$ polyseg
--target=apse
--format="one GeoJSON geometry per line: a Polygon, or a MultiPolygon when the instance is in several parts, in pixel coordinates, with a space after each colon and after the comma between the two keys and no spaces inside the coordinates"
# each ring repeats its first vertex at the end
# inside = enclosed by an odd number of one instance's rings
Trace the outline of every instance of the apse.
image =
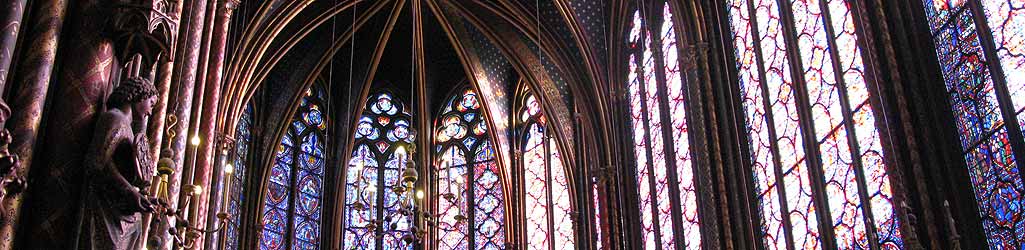
{"type": "Polygon", "coordinates": [[[392,250],[507,249],[513,250],[726,249],[778,250],[859,249],[1025,249],[1025,129],[1025,2],[1021,0],[469,0],[6,0],[0,10],[0,218],[0,249],[167,250],[392,250]]]}

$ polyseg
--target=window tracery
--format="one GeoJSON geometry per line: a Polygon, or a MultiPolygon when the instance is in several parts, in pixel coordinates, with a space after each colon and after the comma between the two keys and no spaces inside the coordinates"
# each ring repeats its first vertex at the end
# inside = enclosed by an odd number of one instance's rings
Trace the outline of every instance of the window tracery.
{"type": "Polygon", "coordinates": [[[506,240],[505,225],[504,193],[501,177],[492,142],[488,130],[488,122],[481,112],[481,104],[478,96],[473,90],[469,89],[458,93],[450,98],[437,118],[434,147],[437,163],[434,170],[437,177],[437,185],[434,191],[441,198],[437,200],[438,227],[437,242],[438,249],[504,249],[506,240]]]}
{"type": "Polygon", "coordinates": [[[827,243],[841,249],[899,249],[904,247],[883,152],[868,83],[864,76],[865,68],[860,45],[847,0],[730,0],[729,7],[740,86],[753,161],[752,168],[762,223],[761,230],[763,242],[770,249],[821,249],[827,243]],[[784,18],[793,20],[793,29],[783,25],[784,18]]]}
{"type": "Polygon", "coordinates": [[[1021,160],[1025,143],[1022,134],[1025,123],[1025,45],[1022,41],[1025,37],[1025,0],[922,0],[930,28],[961,141],[964,155],[987,240],[992,249],[1014,249],[1025,248],[1025,242],[1020,236],[1025,234],[1025,184],[1023,172],[1025,165],[1021,160]]]}
{"type": "Polygon", "coordinates": [[[413,249],[414,244],[403,240],[411,231],[410,218],[399,210],[403,208],[399,195],[393,190],[399,183],[402,174],[401,169],[406,163],[400,161],[406,159],[406,149],[416,141],[411,122],[413,117],[405,108],[401,100],[388,92],[370,95],[366,103],[366,107],[356,126],[353,151],[345,172],[345,190],[342,239],[343,249],[413,249]]]}
{"type": "Polygon", "coordinates": [[[571,195],[571,186],[556,139],[544,114],[539,100],[529,89],[525,89],[521,100],[522,105],[518,113],[518,130],[522,155],[522,162],[524,183],[526,212],[525,216],[527,237],[526,242],[527,249],[548,250],[553,249],[574,249],[576,245],[575,227],[572,216],[574,213],[571,195]]]}
{"type": "Polygon", "coordinates": [[[275,161],[272,166],[263,208],[263,226],[260,238],[260,249],[270,250],[287,249],[320,249],[323,186],[326,154],[325,142],[328,125],[326,94],[322,86],[316,85],[306,91],[292,121],[288,126],[275,153],[275,161]]]}
{"type": "Polygon", "coordinates": [[[684,249],[700,249],[702,244],[696,187],[697,179],[694,173],[694,164],[691,153],[687,120],[687,84],[682,75],[676,28],[673,24],[673,17],[670,4],[660,1],[658,5],[660,12],[656,22],[648,19],[641,11],[634,12],[633,21],[628,38],[629,53],[627,88],[629,95],[638,191],[642,239],[645,249],[673,249],[679,246],[684,249]],[[657,25],[658,29],[650,28],[657,25]]]}

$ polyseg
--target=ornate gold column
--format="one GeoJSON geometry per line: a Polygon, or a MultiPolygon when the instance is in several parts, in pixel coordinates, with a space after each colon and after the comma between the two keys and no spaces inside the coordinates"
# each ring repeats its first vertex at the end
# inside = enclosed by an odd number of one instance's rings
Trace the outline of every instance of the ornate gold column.
{"type": "Polygon", "coordinates": [[[112,67],[115,63],[112,42],[95,31],[102,30],[110,14],[109,2],[97,0],[81,0],[74,3],[70,9],[68,32],[59,50],[64,60],[61,64],[57,84],[53,86],[54,96],[50,109],[52,115],[47,116],[45,138],[39,148],[46,157],[34,161],[34,171],[29,174],[33,181],[29,187],[20,224],[20,231],[13,249],[74,249],[77,237],[76,226],[80,207],[67,205],[81,203],[83,151],[88,145],[94,129],[94,117],[104,96],[110,89],[112,67]]]}
{"type": "MultiPolygon", "coordinates": [[[[32,152],[35,146],[44,106],[53,70],[57,47],[67,5],[66,0],[47,0],[35,2],[32,8],[33,16],[29,17],[28,31],[24,41],[31,46],[23,49],[22,55],[10,80],[9,104],[15,107],[6,126],[12,133],[13,139],[9,147],[12,154],[20,155],[22,167],[17,174],[21,176],[27,176],[29,169],[32,165],[33,156],[32,152]]],[[[0,249],[5,250],[12,249],[24,196],[19,195],[7,198],[4,202],[4,209],[2,213],[8,218],[0,223],[0,249]]]]}
{"type": "MultiPolygon", "coordinates": [[[[213,26],[206,77],[202,113],[199,124],[199,136],[204,143],[200,145],[196,155],[193,184],[209,188],[210,192],[206,192],[198,197],[195,204],[191,207],[190,218],[193,224],[200,228],[211,227],[215,225],[207,225],[208,208],[211,204],[209,198],[223,191],[213,188],[216,183],[211,183],[212,176],[221,174],[217,171],[212,171],[217,163],[218,156],[221,155],[215,144],[221,144],[216,129],[218,116],[217,112],[219,104],[223,76],[227,37],[227,32],[230,25],[231,15],[239,3],[238,0],[218,0],[216,15],[213,26]]],[[[201,237],[198,241],[206,241],[208,245],[213,243],[201,237]]],[[[204,245],[200,245],[195,249],[202,249],[204,245]]]]}
{"type": "Polygon", "coordinates": [[[12,59],[16,48],[18,35],[25,10],[26,0],[8,0],[5,7],[0,13],[0,24],[4,25],[0,29],[0,93],[3,93],[7,82],[12,59]]]}

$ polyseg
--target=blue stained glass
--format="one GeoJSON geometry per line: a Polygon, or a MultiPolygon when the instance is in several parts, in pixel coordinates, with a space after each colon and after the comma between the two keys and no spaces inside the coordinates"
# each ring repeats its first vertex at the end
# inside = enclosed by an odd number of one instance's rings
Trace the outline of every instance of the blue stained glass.
{"type": "Polygon", "coordinates": [[[505,236],[503,202],[504,198],[501,183],[501,177],[491,144],[491,138],[484,133],[488,122],[480,113],[480,104],[473,90],[468,89],[448,98],[449,105],[443,109],[436,122],[438,126],[434,143],[438,161],[434,169],[437,180],[433,190],[442,197],[432,208],[432,213],[439,214],[438,229],[433,239],[437,244],[438,249],[500,249],[504,248],[505,236]],[[466,219],[471,208],[476,216],[466,219]],[[464,220],[456,220],[456,216],[464,216],[464,220]],[[469,133],[469,128],[473,128],[473,134],[469,133]]]}
{"type": "Polygon", "coordinates": [[[982,227],[986,234],[990,249],[1025,249],[1025,240],[1020,239],[1025,233],[1025,181],[1021,177],[1022,164],[1012,155],[1016,147],[1022,147],[1022,142],[1012,140],[1011,134],[1022,133],[1006,125],[1015,123],[1014,118],[1020,124],[1025,125],[1025,117],[1020,113],[1025,103],[1025,52],[1025,0],[924,0],[923,4],[933,35],[933,40],[961,140],[964,156],[978,205],[982,227]],[[979,15],[971,9],[973,5],[982,9],[984,15],[979,15]],[[1009,103],[999,103],[1000,96],[1010,99],[1009,103]],[[984,24],[988,24],[989,30],[980,30],[984,24]],[[1015,112],[1010,114],[1004,114],[1004,110],[1015,112]],[[986,48],[995,53],[988,54],[986,48]]]}
{"type": "Polygon", "coordinates": [[[367,98],[366,108],[361,116],[354,135],[354,145],[352,157],[346,167],[343,216],[342,249],[413,249],[401,240],[402,236],[410,233],[411,227],[407,218],[399,213],[398,195],[392,190],[398,183],[401,165],[394,153],[399,146],[403,147],[414,142],[409,121],[412,117],[405,111],[401,101],[388,94],[374,94],[367,98]],[[377,239],[371,225],[371,221],[381,222],[383,237],[377,239]]]}
{"type": "Polygon", "coordinates": [[[235,133],[236,141],[233,158],[231,162],[234,166],[234,171],[232,175],[225,178],[231,178],[231,184],[225,188],[228,190],[228,212],[231,216],[229,222],[226,226],[224,235],[225,240],[224,250],[235,250],[239,249],[239,228],[242,220],[241,207],[244,200],[243,194],[245,182],[245,177],[248,164],[247,158],[252,137],[252,128],[254,112],[253,104],[249,102],[246,106],[241,117],[238,122],[235,133]]]}
{"type": "Polygon", "coordinates": [[[308,90],[287,131],[283,137],[276,153],[275,163],[271,170],[270,182],[265,200],[264,227],[260,237],[261,249],[284,249],[290,247],[294,249],[319,249],[321,209],[322,177],[326,152],[323,140],[327,127],[322,111],[323,105],[327,101],[322,99],[322,94],[315,96],[310,93],[323,93],[319,86],[314,86],[315,90],[308,90]],[[302,138],[301,143],[296,147],[294,138],[302,138]],[[289,220],[293,221],[293,225],[287,225],[289,220]]]}
{"type": "Polygon", "coordinates": [[[472,149],[475,144],[477,140],[478,139],[471,137],[467,137],[469,138],[464,139],[463,143],[466,148],[468,149],[472,149]]]}

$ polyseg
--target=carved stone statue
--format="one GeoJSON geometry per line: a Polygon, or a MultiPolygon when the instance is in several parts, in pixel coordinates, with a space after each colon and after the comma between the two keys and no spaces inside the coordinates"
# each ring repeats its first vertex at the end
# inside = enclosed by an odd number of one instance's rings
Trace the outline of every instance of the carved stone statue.
{"type": "Polygon", "coordinates": [[[129,249],[137,237],[138,230],[135,224],[140,218],[140,212],[147,213],[153,211],[158,201],[144,193],[154,172],[154,162],[150,159],[148,151],[149,145],[146,135],[146,124],[155,101],[156,89],[150,81],[140,78],[129,78],[114,89],[107,101],[107,110],[98,115],[94,135],[85,157],[84,206],[78,245],[80,249],[105,250],[118,250],[129,249]]]}

